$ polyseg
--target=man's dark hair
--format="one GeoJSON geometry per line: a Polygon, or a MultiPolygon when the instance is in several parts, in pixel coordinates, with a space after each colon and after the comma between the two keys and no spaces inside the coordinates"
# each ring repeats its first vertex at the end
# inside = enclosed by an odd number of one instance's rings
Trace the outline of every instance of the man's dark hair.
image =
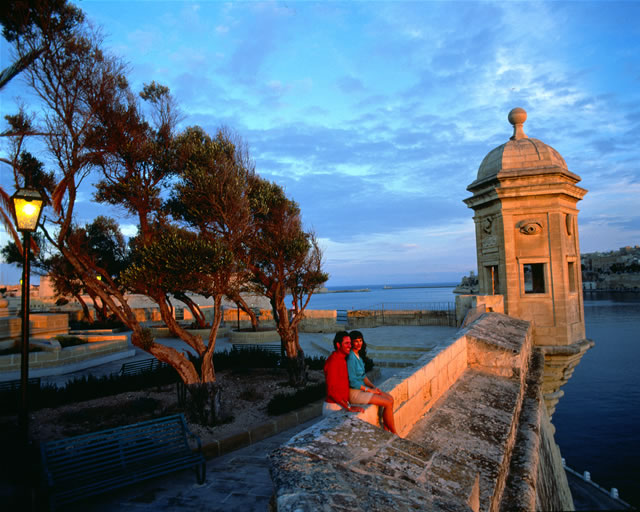
{"type": "Polygon", "coordinates": [[[340,331],[335,334],[335,336],[333,341],[334,347],[334,349],[338,349],[338,345],[341,345],[344,338],[345,337],[350,337],[349,333],[345,331],[340,331]]]}

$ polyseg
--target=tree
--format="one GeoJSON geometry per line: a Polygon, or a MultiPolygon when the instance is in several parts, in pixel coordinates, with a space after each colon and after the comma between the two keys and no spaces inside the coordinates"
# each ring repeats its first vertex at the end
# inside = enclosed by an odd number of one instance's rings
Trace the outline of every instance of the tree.
{"type": "Polygon", "coordinates": [[[304,354],[299,344],[298,327],[310,298],[316,288],[327,280],[328,276],[322,271],[322,255],[313,234],[303,231],[297,204],[286,197],[282,188],[257,176],[247,150],[241,140],[227,129],[220,130],[213,140],[198,128],[191,128],[178,138],[176,175],[180,178],[169,205],[172,215],[197,230],[200,235],[211,241],[217,241],[225,246],[234,259],[226,268],[229,273],[226,285],[218,290],[234,300],[255,318],[251,321],[256,326],[255,315],[240,296],[240,290],[248,287],[265,295],[270,300],[274,317],[288,360],[290,383],[297,386],[306,384],[304,354]],[[285,302],[285,295],[291,291],[295,307],[290,319],[285,302]]]}
{"type": "MultiPolygon", "coordinates": [[[[173,366],[194,395],[206,395],[214,377],[209,364],[203,361],[203,371],[201,375],[187,356],[172,348],[155,342],[147,329],[140,324],[126,299],[120,280],[105,270],[105,262],[86,249],[87,233],[75,228],[74,216],[79,187],[91,172],[102,172],[95,199],[122,207],[137,217],[140,228],[138,249],[152,248],[164,220],[160,193],[171,173],[164,160],[171,146],[173,126],[176,119],[165,89],[152,84],[142,93],[157,112],[160,125],[153,127],[143,117],[140,106],[128,87],[122,64],[102,52],[100,37],[81,23],[62,37],[52,37],[39,58],[26,70],[25,76],[28,84],[40,98],[44,112],[44,136],[51,160],[56,166],[56,185],[46,219],[44,232],[49,242],[73,268],[87,291],[95,296],[132,330],[132,343],[173,366]]],[[[205,352],[201,338],[193,336],[173,321],[168,295],[154,292],[153,299],[158,301],[163,318],[170,328],[200,354],[205,352]]],[[[15,47],[19,56],[41,46],[39,38],[28,36],[16,38],[15,47]]],[[[208,419],[218,419],[219,408],[212,407],[208,419]]]]}
{"type": "MultiPolygon", "coordinates": [[[[3,2],[0,8],[0,23],[3,27],[2,34],[7,41],[19,45],[22,40],[29,39],[35,43],[28,49],[19,49],[16,61],[0,72],[0,90],[4,88],[12,79],[32,65],[42,54],[52,36],[65,37],[75,25],[82,21],[83,16],[80,10],[67,4],[66,0],[54,0],[42,1],[33,0],[18,2],[3,2]]],[[[11,127],[0,136],[14,138],[14,144],[22,144],[24,137],[39,134],[31,128],[28,120],[22,112],[15,116],[5,116],[11,127]]],[[[20,238],[14,228],[10,213],[12,209],[9,194],[0,186],[0,221],[15,242],[21,255],[22,247],[20,238]]],[[[22,151],[14,151],[15,158],[11,160],[0,159],[4,163],[13,167],[15,175],[28,176],[23,166],[28,163],[17,159],[22,157],[22,151]]],[[[32,240],[32,250],[37,253],[38,245],[32,240]]]]}
{"type": "MultiPolygon", "coordinates": [[[[46,142],[51,163],[55,166],[55,182],[43,229],[47,241],[63,257],[87,293],[132,330],[131,343],[174,367],[187,387],[202,423],[211,424],[223,418],[221,390],[216,380],[212,357],[221,316],[222,296],[234,296],[247,284],[260,287],[269,295],[289,359],[298,361],[295,383],[304,381],[304,365],[297,337],[297,325],[316,283],[327,279],[321,268],[321,254],[312,235],[302,231],[297,204],[287,199],[280,188],[256,177],[247,151],[224,129],[211,138],[199,128],[192,128],[177,136],[174,131],[180,115],[166,87],[151,82],[138,97],[128,88],[124,64],[102,52],[100,35],[80,23],[59,37],[51,37],[40,56],[25,70],[26,81],[42,101],[44,129],[37,130],[46,142]],[[77,225],[75,209],[80,186],[92,172],[97,178],[95,200],[123,210],[138,221],[138,234],[125,250],[116,225],[104,218],[82,228],[77,225]],[[147,295],[158,305],[162,319],[173,334],[189,345],[199,361],[157,341],[137,319],[125,296],[130,291],[147,295]],[[175,320],[171,297],[188,298],[191,292],[214,298],[214,315],[207,341],[193,334],[175,320]],[[287,288],[293,291],[298,311],[289,322],[284,300],[287,288]]],[[[41,46],[38,36],[17,37],[14,45],[19,56],[41,46]]]]}
{"type": "Polygon", "coordinates": [[[16,2],[4,2],[0,8],[0,23],[3,28],[3,36],[9,43],[27,39],[39,42],[27,51],[20,53],[15,62],[0,72],[0,90],[4,87],[8,82],[31,65],[44,51],[49,40],[54,34],[59,37],[69,33],[73,27],[83,20],[84,16],[81,11],[72,5],[68,4],[66,0],[27,0],[16,2]]]}
{"type": "Polygon", "coordinates": [[[274,318],[287,358],[290,385],[301,386],[306,385],[307,375],[304,360],[304,353],[299,343],[298,326],[304,316],[304,312],[314,291],[328,279],[328,275],[322,270],[322,254],[313,233],[303,231],[299,208],[295,201],[287,198],[281,187],[254,175],[250,185],[250,191],[253,233],[252,239],[246,240],[244,260],[251,273],[251,280],[270,301],[274,318]],[[286,306],[285,299],[287,292],[291,292],[293,300],[291,316],[286,306]]]}

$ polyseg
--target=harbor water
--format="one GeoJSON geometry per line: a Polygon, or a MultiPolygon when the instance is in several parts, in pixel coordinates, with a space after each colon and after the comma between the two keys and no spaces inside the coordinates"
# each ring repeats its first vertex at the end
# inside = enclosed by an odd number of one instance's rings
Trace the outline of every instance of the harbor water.
{"type": "MultiPolygon", "coordinates": [[[[556,440],[568,466],[581,473],[589,471],[594,482],[607,489],[614,487],[619,490],[620,498],[640,509],[640,391],[640,294],[617,292],[585,292],[585,320],[587,337],[595,341],[595,346],[585,354],[570,380],[562,389],[565,393],[558,404],[552,420],[556,428],[556,440]]],[[[338,288],[342,290],[369,290],[316,294],[311,299],[308,309],[395,309],[419,307],[420,304],[454,302],[453,283],[433,284],[366,285],[338,288]]],[[[329,291],[337,291],[337,287],[329,287],[329,291]]]]}

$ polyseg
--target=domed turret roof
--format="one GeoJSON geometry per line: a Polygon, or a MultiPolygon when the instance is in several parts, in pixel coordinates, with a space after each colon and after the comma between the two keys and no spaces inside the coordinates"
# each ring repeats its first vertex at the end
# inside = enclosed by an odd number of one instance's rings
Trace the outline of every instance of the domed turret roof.
{"type": "Polygon", "coordinates": [[[476,183],[502,175],[507,175],[517,171],[531,171],[537,169],[559,169],[567,171],[567,166],[561,155],[552,147],[537,139],[530,138],[524,133],[523,125],[527,117],[526,111],[521,108],[515,108],[508,114],[508,120],[514,127],[514,132],[509,141],[489,152],[483,160],[478,170],[476,183]]]}

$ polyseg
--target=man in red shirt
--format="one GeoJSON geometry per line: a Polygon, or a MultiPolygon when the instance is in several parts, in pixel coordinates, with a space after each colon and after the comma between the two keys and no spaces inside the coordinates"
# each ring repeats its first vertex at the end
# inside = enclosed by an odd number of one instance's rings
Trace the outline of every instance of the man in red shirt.
{"type": "Polygon", "coordinates": [[[351,351],[351,340],[349,334],[345,331],[339,331],[334,338],[334,346],[335,350],[327,359],[324,366],[327,394],[323,407],[323,415],[327,415],[340,410],[345,410],[349,412],[361,412],[365,409],[357,406],[351,406],[349,402],[349,384],[346,357],[351,351]]]}

